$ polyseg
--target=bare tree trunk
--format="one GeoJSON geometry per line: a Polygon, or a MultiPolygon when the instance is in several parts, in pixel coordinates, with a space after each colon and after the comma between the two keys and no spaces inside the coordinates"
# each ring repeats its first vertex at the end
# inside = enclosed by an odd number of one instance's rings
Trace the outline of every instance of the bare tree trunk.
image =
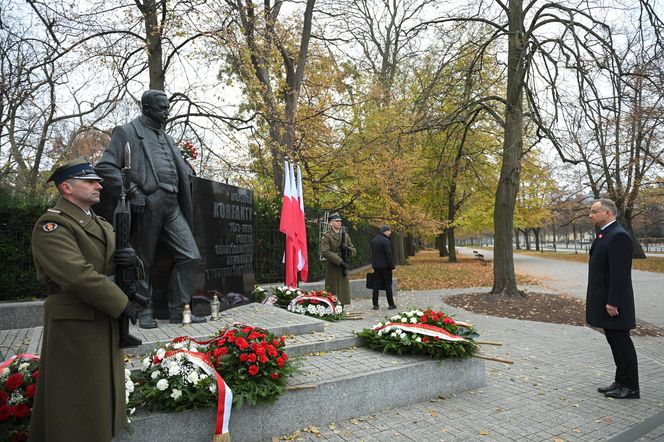
{"type": "Polygon", "coordinates": [[[447,231],[448,242],[449,246],[449,255],[448,262],[457,262],[457,258],[455,246],[455,232],[453,227],[450,227],[447,231]]]}
{"type": "Polygon", "coordinates": [[[396,232],[393,236],[393,249],[395,261],[395,264],[400,265],[407,264],[407,258],[405,253],[404,240],[404,236],[401,232],[396,232]]]}
{"type": "Polygon", "coordinates": [[[532,229],[535,237],[535,249],[536,251],[540,251],[541,250],[540,243],[540,235],[541,227],[537,227],[532,229]]]}
{"type": "MultiPolygon", "coordinates": [[[[148,57],[149,88],[155,90],[164,90],[165,82],[165,77],[163,69],[162,36],[158,17],[157,15],[158,7],[155,0],[144,0],[143,4],[139,8],[145,17],[146,37],[146,46],[148,57]]],[[[164,6],[162,9],[164,15],[167,12],[164,6]]]]}
{"type": "Polygon", "coordinates": [[[556,229],[556,225],[555,220],[552,224],[553,238],[553,249],[555,253],[557,250],[557,244],[556,229]]]}
{"type": "Polygon", "coordinates": [[[496,195],[494,217],[495,246],[494,251],[494,283],[491,293],[495,295],[502,294],[509,296],[516,296],[520,294],[517,288],[514,266],[512,244],[513,221],[520,176],[520,163],[523,146],[523,110],[522,103],[524,80],[524,52],[525,48],[523,36],[523,9],[522,0],[511,0],[508,7],[509,24],[507,86],[504,137],[502,164],[496,195]]]}
{"type": "Polygon", "coordinates": [[[439,257],[444,257],[448,256],[448,251],[446,243],[447,239],[447,234],[448,233],[444,232],[436,236],[435,244],[437,249],[439,250],[439,257]]]}
{"type": "Polygon", "coordinates": [[[531,249],[531,245],[529,233],[530,233],[530,229],[528,228],[524,228],[526,229],[520,229],[524,236],[525,246],[526,246],[526,250],[530,251],[531,249]]]}
{"type": "Polygon", "coordinates": [[[619,221],[620,223],[630,235],[632,241],[633,247],[633,252],[632,257],[635,259],[647,259],[644,251],[634,232],[631,220],[632,220],[632,215],[631,210],[627,209],[624,213],[624,215],[619,217],[619,221]]]}
{"type": "Polygon", "coordinates": [[[519,229],[515,229],[514,232],[515,246],[517,250],[519,250],[521,249],[520,242],[519,229]]]}
{"type": "MultiPolygon", "coordinates": [[[[459,166],[458,161],[454,163],[456,168],[455,167],[454,176],[450,188],[448,198],[448,219],[452,222],[454,221],[456,212],[456,201],[455,203],[456,195],[456,178],[459,166]]],[[[447,230],[447,234],[449,247],[449,257],[448,262],[457,262],[455,250],[454,227],[450,226],[447,230]]],[[[463,148],[459,148],[459,152],[461,152],[463,148]]]]}

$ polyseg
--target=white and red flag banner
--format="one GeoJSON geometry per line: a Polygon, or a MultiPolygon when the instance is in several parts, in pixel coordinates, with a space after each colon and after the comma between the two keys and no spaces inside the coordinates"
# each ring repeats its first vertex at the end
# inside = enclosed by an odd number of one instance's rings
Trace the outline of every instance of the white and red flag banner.
{"type": "Polygon", "coordinates": [[[300,272],[301,279],[304,281],[308,281],[308,253],[306,229],[305,218],[303,193],[302,182],[302,176],[299,164],[297,167],[297,192],[299,207],[298,205],[299,211],[297,222],[298,222],[298,263],[297,267],[300,272]]]}
{"type": "Polygon", "coordinates": [[[298,279],[298,271],[301,272],[301,278],[306,281],[308,277],[307,245],[301,173],[300,166],[296,180],[294,168],[291,163],[285,160],[284,173],[284,190],[280,223],[280,231],[286,235],[286,243],[284,255],[285,270],[285,285],[291,287],[297,287],[298,279]]]}

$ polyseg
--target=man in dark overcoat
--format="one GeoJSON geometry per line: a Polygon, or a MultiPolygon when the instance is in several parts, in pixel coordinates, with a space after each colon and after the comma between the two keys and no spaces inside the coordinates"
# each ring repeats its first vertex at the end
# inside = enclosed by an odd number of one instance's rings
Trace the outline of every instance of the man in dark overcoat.
{"type": "Polygon", "coordinates": [[[32,251],[38,277],[48,288],[49,295],[44,304],[44,324],[39,373],[29,435],[31,441],[110,441],[122,428],[126,421],[125,374],[123,355],[119,345],[119,324],[117,319],[123,312],[136,322],[136,313],[128,298],[109,276],[115,272],[115,264],[134,265],[137,257],[131,249],[115,250],[115,236],[112,225],[96,215],[89,207],[100,200],[101,179],[86,160],[81,158],[67,163],[55,170],[49,181],[54,181],[61,195],[55,206],[42,215],[35,224],[32,236],[32,251]]]}
{"type": "MultiPolygon", "coordinates": [[[[130,242],[143,263],[146,277],[137,284],[138,293],[149,299],[151,303],[139,314],[139,326],[143,328],[156,328],[157,324],[154,318],[152,272],[158,241],[162,238],[173,255],[174,264],[169,281],[169,294],[168,299],[170,322],[181,323],[184,304],[190,304],[194,288],[194,277],[200,257],[192,232],[192,196],[190,184],[190,171],[172,138],[164,132],[163,127],[169,115],[169,102],[165,92],[157,90],[149,90],[143,93],[141,100],[143,114],[124,125],[115,128],[110,142],[95,168],[96,172],[105,180],[104,206],[114,208],[121,185],[125,145],[129,143],[131,150],[131,185],[127,192],[127,198],[131,209],[132,225],[130,242]]],[[[204,322],[205,318],[190,315],[192,322],[204,322]]]]}
{"type": "Polygon", "coordinates": [[[640,398],[637,355],[629,333],[636,325],[634,299],[631,277],[631,270],[633,245],[629,234],[616,220],[618,212],[615,203],[608,199],[599,199],[591,205],[590,218],[599,231],[590,249],[589,272],[586,306],[587,323],[594,327],[602,328],[611,349],[616,368],[614,382],[609,386],[597,388],[599,392],[616,399],[640,398]]]}
{"type": "Polygon", "coordinates": [[[397,309],[393,299],[392,282],[392,272],[395,268],[392,250],[392,245],[390,240],[391,230],[390,226],[385,225],[380,228],[380,233],[373,238],[371,243],[372,255],[372,266],[374,270],[374,283],[372,291],[373,310],[379,310],[378,300],[379,290],[383,287],[386,292],[386,296],[388,303],[388,309],[397,309]]]}
{"type": "Polygon", "coordinates": [[[341,248],[345,248],[348,256],[356,256],[356,250],[348,234],[342,232],[341,217],[335,213],[328,218],[329,224],[329,228],[322,236],[320,246],[321,256],[326,260],[325,289],[337,297],[342,305],[346,306],[351,303],[350,290],[348,275],[344,276],[344,268],[347,272],[349,268],[349,263],[344,261],[341,257],[341,248]]]}

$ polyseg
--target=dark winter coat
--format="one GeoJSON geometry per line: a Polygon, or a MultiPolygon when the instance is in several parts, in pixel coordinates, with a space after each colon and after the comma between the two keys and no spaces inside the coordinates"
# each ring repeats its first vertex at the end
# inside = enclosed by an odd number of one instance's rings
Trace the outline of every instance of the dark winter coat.
{"type": "Polygon", "coordinates": [[[392,247],[390,239],[382,233],[380,233],[373,238],[371,243],[372,255],[372,267],[375,269],[387,268],[388,269],[394,269],[395,267],[393,258],[392,247]]]}
{"type": "MultiPolygon", "coordinates": [[[[326,261],[326,265],[325,284],[326,290],[338,297],[340,302],[344,305],[350,304],[350,289],[348,277],[343,277],[343,268],[341,265],[342,260],[340,256],[341,236],[341,231],[337,233],[330,229],[322,235],[320,247],[321,255],[326,261]]],[[[356,252],[349,235],[345,233],[345,243],[349,248],[350,255],[355,256],[356,252]]]]}
{"type": "Polygon", "coordinates": [[[39,279],[49,286],[49,296],[44,305],[44,324],[38,384],[31,421],[30,441],[108,441],[121,430],[126,421],[125,377],[123,355],[120,349],[118,318],[128,304],[128,298],[107,275],[114,273],[113,255],[115,248],[115,238],[112,226],[96,215],[91,217],[62,197],[53,208],[39,218],[33,230],[32,251],[39,279]]]}
{"type": "Polygon", "coordinates": [[[601,231],[593,242],[590,250],[589,271],[586,306],[586,317],[589,325],[605,329],[627,330],[635,328],[636,323],[635,316],[634,296],[631,278],[632,253],[633,247],[631,239],[627,232],[617,221],[601,231]],[[606,310],[606,304],[617,306],[619,315],[614,317],[609,316],[606,310]]]}

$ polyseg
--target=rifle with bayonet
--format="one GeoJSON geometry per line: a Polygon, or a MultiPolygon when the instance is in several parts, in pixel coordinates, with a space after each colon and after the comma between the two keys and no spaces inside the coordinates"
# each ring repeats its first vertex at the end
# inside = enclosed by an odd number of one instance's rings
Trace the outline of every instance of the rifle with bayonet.
{"type": "Polygon", "coordinates": [[[339,251],[339,255],[342,261],[341,265],[342,267],[342,275],[344,278],[348,276],[348,271],[350,266],[349,259],[350,258],[349,253],[349,248],[346,244],[346,233],[344,228],[342,226],[341,235],[341,242],[339,251]]]}
{"type": "MultiPolygon", "coordinates": [[[[116,249],[131,248],[129,239],[130,235],[131,218],[129,204],[126,200],[126,191],[130,188],[131,182],[131,152],[129,143],[126,143],[124,151],[124,157],[121,182],[120,197],[114,213],[114,223],[116,234],[116,249]]],[[[118,265],[116,268],[116,283],[128,297],[130,302],[146,307],[150,301],[146,298],[138,294],[136,290],[136,281],[139,271],[139,266],[122,266],[118,265]]],[[[129,318],[126,314],[122,314],[119,319],[120,325],[120,348],[134,347],[141,345],[142,341],[129,333],[129,318]]]]}

